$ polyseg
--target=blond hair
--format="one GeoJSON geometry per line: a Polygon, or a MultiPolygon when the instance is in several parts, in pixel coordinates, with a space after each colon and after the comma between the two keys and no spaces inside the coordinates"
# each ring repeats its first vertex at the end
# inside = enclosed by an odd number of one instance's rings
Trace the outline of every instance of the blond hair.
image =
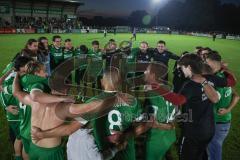
{"type": "Polygon", "coordinates": [[[32,62],[27,63],[25,67],[26,67],[26,73],[29,74],[35,74],[41,71],[44,67],[44,65],[42,63],[34,61],[30,61],[32,62]]]}

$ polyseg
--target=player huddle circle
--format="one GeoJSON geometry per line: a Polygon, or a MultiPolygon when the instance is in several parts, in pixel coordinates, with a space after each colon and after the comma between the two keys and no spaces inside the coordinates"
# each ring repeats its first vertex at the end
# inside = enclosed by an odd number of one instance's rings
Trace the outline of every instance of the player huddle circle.
{"type": "Polygon", "coordinates": [[[57,35],[52,37],[52,42],[50,46],[47,37],[41,37],[37,40],[29,39],[26,44],[25,48],[21,50],[5,68],[0,79],[1,101],[6,113],[6,117],[9,123],[9,135],[14,148],[15,159],[33,160],[42,159],[46,160],[50,159],[63,160],[66,154],[68,160],[117,159],[126,160],[143,159],[152,160],[168,158],[172,153],[168,151],[176,141],[180,141],[178,158],[183,160],[206,159],[221,159],[223,142],[227,135],[226,131],[223,137],[218,136],[223,128],[229,132],[231,121],[231,111],[239,101],[239,96],[232,88],[237,84],[233,73],[228,70],[227,63],[223,61],[219,53],[208,48],[198,47],[192,53],[184,52],[179,56],[169,51],[166,47],[166,42],[161,40],[156,43],[156,48],[151,48],[146,41],[140,42],[139,47],[133,49],[133,37],[128,41],[123,41],[118,45],[113,38],[101,50],[99,41],[94,40],[90,49],[83,45],[74,48],[71,39],[66,39],[62,47],[62,37],[57,35]],[[174,72],[169,72],[168,61],[175,60],[174,72]],[[181,127],[181,137],[177,137],[175,127],[181,127]],[[172,88],[170,88],[169,74],[173,74],[172,88]],[[68,136],[66,148],[62,138],[68,136]]]}

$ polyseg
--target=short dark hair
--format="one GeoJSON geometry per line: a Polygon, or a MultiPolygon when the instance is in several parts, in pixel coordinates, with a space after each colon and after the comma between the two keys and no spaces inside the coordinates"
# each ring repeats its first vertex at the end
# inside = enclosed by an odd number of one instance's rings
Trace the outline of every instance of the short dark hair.
{"type": "Polygon", "coordinates": [[[207,47],[203,48],[202,49],[202,50],[206,50],[210,52],[211,50],[212,52],[211,48],[207,47]]]}
{"type": "Polygon", "coordinates": [[[53,35],[52,41],[54,41],[59,38],[61,39],[61,36],[57,35],[55,35],[54,37],[53,35]]]}
{"type": "Polygon", "coordinates": [[[32,43],[39,42],[35,39],[29,39],[26,44],[25,47],[26,50],[28,47],[29,44],[31,47],[32,43]]]}
{"type": "Polygon", "coordinates": [[[213,74],[213,70],[212,69],[207,63],[203,63],[202,72],[204,74],[213,74]]]}
{"type": "Polygon", "coordinates": [[[69,38],[64,41],[66,42],[71,42],[71,38],[70,40],[69,38]]]}
{"type": "Polygon", "coordinates": [[[221,55],[216,51],[212,51],[210,52],[206,55],[206,59],[209,59],[215,61],[221,62],[222,60],[221,55]]]}
{"type": "Polygon", "coordinates": [[[40,37],[39,36],[38,41],[40,44],[42,40],[49,40],[45,37],[40,37]]]}
{"type": "Polygon", "coordinates": [[[148,45],[148,42],[144,41],[143,41],[141,42],[140,43],[140,44],[144,44],[148,45]]]}
{"type": "Polygon", "coordinates": [[[80,45],[80,47],[79,47],[81,52],[84,54],[87,54],[88,50],[88,49],[86,45],[80,45]]]}
{"type": "MultiPolygon", "coordinates": [[[[45,37],[39,37],[38,40],[38,48],[41,50],[46,50],[42,41],[45,40],[49,40],[45,37]]],[[[46,54],[47,54],[47,52],[43,52],[46,54]]]]}
{"type": "Polygon", "coordinates": [[[186,54],[182,57],[181,58],[178,63],[181,66],[186,66],[184,67],[190,66],[193,73],[196,74],[202,74],[203,62],[202,60],[198,55],[194,54],[190,53],[192,54],[186,54]]]}
{"type": "Polygon", "coordinates": [[[115,42],[115,40],[114,39],[110,39],[109,42],[115,42]]]}
{"type": "Polygon", "coordinates": [[[188,54],[190,53],[187,51],[185,51],[181,53],[181,56],[185,56],[183,55],[188,54]]]}
{"type": "Polygon", "coordinates": [[[33,61],[33,59],[29,57],[25,56],[18,56],[14,61],[14,67],[16,71],[19,71],[21,67],[23,67],[31,61],[33,61]]]}
{"type": "Polygon", "coordinates": [[[151,74],[155,74],[157,80],[159,80],[159,78],[163,79],[167,74],[168,70],[166,65],[160,62],[156,63],[151,63],[148,67],[149,70],[151,74]]]}
{"type": "Polygon", "coordinates": [[[198,46],[197,46],[194,48],[199,50],[203,48],[204,47],[198,46]]]}
{"type": "Polygon", "coordinates": [[[96,41],[92,41],[92,45],[99,45],[99,41],[95,40],[96,41]]]}
{"type": "Polygon", "coordinates": [[[166,42],[162,40],[161,40],[157,42],[159,43],[157,44],[162,44],[166,45],[166,42]]]}

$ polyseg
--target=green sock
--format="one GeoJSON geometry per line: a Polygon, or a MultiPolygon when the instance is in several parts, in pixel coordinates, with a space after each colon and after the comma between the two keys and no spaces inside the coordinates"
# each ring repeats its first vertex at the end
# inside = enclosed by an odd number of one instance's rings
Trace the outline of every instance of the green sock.
{"type": "Polygon", "coordinates": [[[15,156],[15,160],[23,160],[21,156],[15,156]]]}

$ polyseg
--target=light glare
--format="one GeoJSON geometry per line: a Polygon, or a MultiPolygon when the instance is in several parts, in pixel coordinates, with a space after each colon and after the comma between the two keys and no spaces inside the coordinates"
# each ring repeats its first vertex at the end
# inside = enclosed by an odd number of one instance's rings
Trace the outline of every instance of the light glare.
{"type": "Polygon", "coordinates": [[[158,3],[162,0],[153,0],[153,3],[158,3]]]}

